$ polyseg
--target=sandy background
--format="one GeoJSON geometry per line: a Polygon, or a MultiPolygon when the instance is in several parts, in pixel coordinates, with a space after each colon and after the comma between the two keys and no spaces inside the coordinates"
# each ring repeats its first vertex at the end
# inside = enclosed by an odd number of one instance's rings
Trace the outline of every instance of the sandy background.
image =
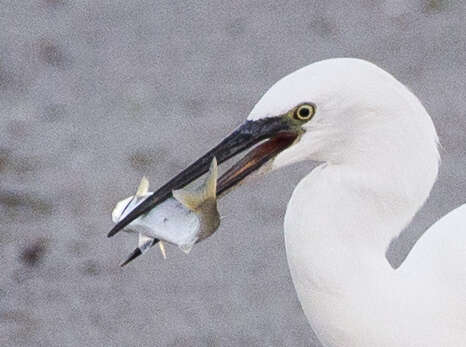
{"type": "Polygon", "coordinates": [[[135,240],[123,234],[109,240],[105,236],[111,227],[110,213],[116,201],[133,193],[143,173],[156,188],[212,146],[245,118],[258,99],[277,79],[309,63],[328,57],[351,56],[369,59],[389,71],[413,90],[432,116],[443,145],[440,177],[428,202],[405,233],[389,248],[391,262],[398,265],[419,235],[438,218],[466,200],[465,84],[466,46],[465,2],[460,0],[374,1],[205,1],[189,4],[185,1],[73,1],[69,0],[17,1],[0,0],[0,346],[319,346],[298,303],[287,267],[281,226],[286,206],[295,183],[312,168],[303,164],[273,173],[255,186],[244,186],[222,200],[220,209],[227,217],[217,233],[186,256],[171,246],[168,250],[169,260],[164,262],[159,252],[151,252],[121,271],[118,265],[134,247],[135,240]]]}

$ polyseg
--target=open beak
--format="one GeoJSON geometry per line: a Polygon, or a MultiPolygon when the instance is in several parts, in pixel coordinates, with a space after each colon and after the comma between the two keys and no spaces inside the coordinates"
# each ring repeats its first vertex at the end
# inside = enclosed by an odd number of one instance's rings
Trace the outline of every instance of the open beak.
{"type": "Polygon", "coordinates": [[[173,190],[179,189],[195,180],[208,171],[211,162],[214,156],[219,164],[231,158],[237,154],[261,142],[248,153],[224,174],[219,179],[217,185],[217,196],[232,188],[250,174],[258,169],[282,151],[292,145],[300,135],[300,129],[295,126],[282,116],[276,116],[253,121],[248,120],[216,146],[156,191],[133,210],[123,219],[107,234],[110,238],[140,216],[146,213],[171,196],[173,190]]]}

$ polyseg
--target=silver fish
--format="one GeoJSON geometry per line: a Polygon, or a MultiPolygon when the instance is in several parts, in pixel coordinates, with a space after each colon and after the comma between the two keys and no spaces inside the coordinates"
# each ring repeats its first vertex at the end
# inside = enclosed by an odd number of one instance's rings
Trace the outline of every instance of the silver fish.
{"type": "MultiPolygon", "coordinates": [[[[158,242],[163,255],[166,256],[163,241],[177,246],[188,254],[194,244],[213,234],[218,228],[220,224],[220,218],[217,207],[217,178],[218,174],[217,161],[213,158],[206,181],[198,189],[191,191],[184,189],[174,190],[172,193],[173,197],[169,198],[153,209],[134,220],[124,230],[138,233],[138,246],[121,266],[125,265],[140,255],[145,253],[158,242]]],[[[118,223],[147,198],[153,194],[149,189],[149,181],[143,177],[135,195],[118,202],[112,213],[112,219],[114,223],[118,223]]]]}

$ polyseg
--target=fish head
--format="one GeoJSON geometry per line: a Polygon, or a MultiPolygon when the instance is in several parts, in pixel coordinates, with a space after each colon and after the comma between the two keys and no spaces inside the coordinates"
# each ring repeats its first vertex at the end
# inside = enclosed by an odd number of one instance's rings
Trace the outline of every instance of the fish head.
{"type": "Polygon", "coordinates": [[[133,210],[143,201],[148,197],[154,193],[149,191],[149,183],[148,179],[144,176],[141,180],[137,190],[136,194],[120,201],[117,203],[112,212],[112,221],[117,224],[120,221],[133,210]]]}

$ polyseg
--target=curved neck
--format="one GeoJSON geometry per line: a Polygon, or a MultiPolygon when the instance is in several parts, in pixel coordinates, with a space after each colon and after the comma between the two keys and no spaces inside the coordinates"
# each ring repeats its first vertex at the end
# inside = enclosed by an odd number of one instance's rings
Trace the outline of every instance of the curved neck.
{"type": "Polygon", "coordinates": [[[384,255],[391,241],[410,221],[427,196],[417,196],[417,200],[399,189],[378,183],[382,176],[353,166],[323,164],[315,169],[298,184],[288,205],[285,218],[285,236],[287,256],[292,278],[305,314],[320,339],[330,345],[340,346],[343,340],[347,346],[359,335],[370,341],[364,345],[375,345],[378,340],[396,341],[397,335],[390,335],[395,331],[403,331],[402,321],[398,318],[406,314],[402,298],[411,296],[407,292],[405,278],[392,268],[384,255]],[[368,327],[383,327],[388,325],[393,329],[371,330],[372,335],[368,335],[368,327]],[[373,320],[381,320],[377,325],[373,320]],[[389,334],[382,339],[382,334],[389,334]]]}
{"type": "Polygon", "coordinates": [[[342,256],[348,251],[348,260],[341,256],[337,258],[346,262],[350,259],[355,259],[359,266],[366,263],[372,267],[376,265],[391,267],[384,256],[391,241],[406,227],[425,200],[432,184],[426,190],[425,194],[407,194],[399,180],[393,179],[390,175],[396,175],[396,172],[381,172],[364,170],[360,168],[347,165],[338,165],[324,164],[315,169],[301,181],[295,189],[288,205],[285,221],[285,229],[288,236],[296,237],[296,242],[302,244],[303,250],[308,250],[312,257],[319,257],[328,262],[332,252],[338,250],[342,256]],[[394,184],[388,184],[384,177],[389,177],[394,184]]]}

